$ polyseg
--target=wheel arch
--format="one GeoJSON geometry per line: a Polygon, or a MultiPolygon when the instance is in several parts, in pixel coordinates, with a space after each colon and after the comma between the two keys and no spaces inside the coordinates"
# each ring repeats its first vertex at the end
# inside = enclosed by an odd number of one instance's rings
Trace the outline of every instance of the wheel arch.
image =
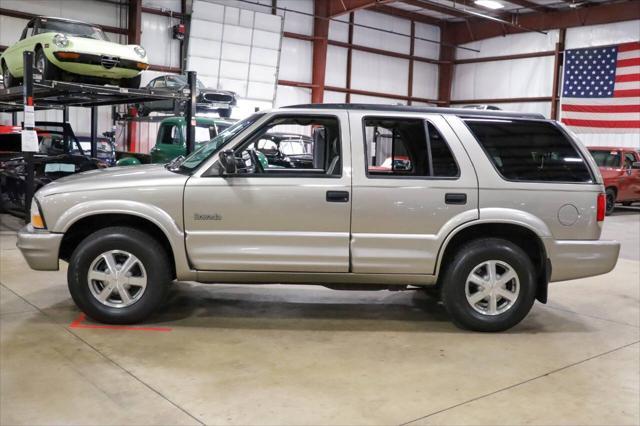
{"type": "Polygon", "coordinates": [[[148,218],[143,217],[139,215],[128,213],[98,213],[90,215],[86,215],[71,223],[69,225],[64,234],[59,251],[59,258],[68,262],[76,247],[87,237],[98,230],[113,226],[128,226],[143,231],[159,242],[165,250],[170,259],[172,272],[174,279],[176,276],[176,265],[174,248],[164,229],[156,223],[148,218]]]}
{"type": "Polygon", "coordinates": [[[436,268],[436,275],[438,279],[438,287],[440,283],[441,270],[464,243],[476,239],[480,239],[489,237],[505,239],[519,246],[530,257],[536,268],[537,284],[536,299],[545,304],[547,300],[547,288],[551,273],[551,267],[543,240],[537,229],[527,224],[510,221],[488,220],[484,221],[476,221],[459,226],[448,235],[439,253],[436,268]]]}

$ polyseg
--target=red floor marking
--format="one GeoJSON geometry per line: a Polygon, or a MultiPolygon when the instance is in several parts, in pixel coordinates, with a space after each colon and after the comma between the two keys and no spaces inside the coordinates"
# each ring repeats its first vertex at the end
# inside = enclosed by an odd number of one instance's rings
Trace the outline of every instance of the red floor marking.
{"type": "Polygon", "coordinates": [[[92,324],[88,324],[84,322],[86,320],[86,316],[84,313],[80,313],[76,319],[70,323],[69,328],[96,329],[104,329],[121,330],[144,331],[154,331],[165,332],[172,331],[172,328],[162,327],[155,327],[133,326],[110,325],[92,324]]]}

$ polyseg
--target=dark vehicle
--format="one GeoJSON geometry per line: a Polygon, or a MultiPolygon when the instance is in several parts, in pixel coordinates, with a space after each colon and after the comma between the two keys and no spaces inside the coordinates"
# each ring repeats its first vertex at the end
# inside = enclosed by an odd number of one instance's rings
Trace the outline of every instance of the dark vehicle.
{"type": "Polygon", "coordinates": [[[276,168],[298,168],[309,169],[313,168],[313,144],[311,138],[304,135],[288,133],[274,133],[265,133],[255,144],[255,149],[263,154],[266,158],[269,167],[276,168]]]}
{"type": "MultiPolygon", "coordinates": [[[[236,94],[230,91],[226,91],[208,88],[199,80],[197,80],[197,88],[196,109],[197,113],[216,112],[223,118],[228,118],[231,114],[231,110],[237,103],[236,94]]],[[[170,99],[147,102],[136,105],[138,112],[142,116],[148,116],[152,111],[161,112],[159,111],[168,112],[178,115],[184,111],[186,101],[178,102],[170,99]]],[[[182,75],[164,75],[151,80],[146,87],[154,89],[156,91],[179,92],[188,88],[188,81],[186,76],[182,75]]]]}
{"type": "Polygon", "coordinates": [[[627,206],[634,202],[640,202],[640,149],[636,149],[627,147],[589,147],[589,150],[600,170],[606,190],[606,210],[607,216],[614,211],[616,202],[627,206]]]}
{"type": "MultiPolygon", "coordinates": [[[[97,159],[87,157],[79,142],[68,123],[36,122],[40,151],[33,156],[34,162],[34,186],[36,191],[43,186],[57,179],[77,173],[107,167],[105,163],[97,159]]],[[[18,216],[23,216],[25,211],[26,169],[26,163],[21,148],[20,133],[15,128],[11,131],[0,132],[0,147],[11,148],[11,151],[3,151],[0,161],[0,211],[5,211],[18,216]]]]}
{"type": "MultiPolygon", "coordinates": [[[[110,138],[105,136],[97,137],[97,147],[96,158],[109,166],[116,166],[116,151],[115,142],[110,138]]],[[[70,153],[77,155],[84,155],[89,158],[91,153],[91,137],[87,135],[78,135],[77,137],[79,144],[82,149],[82,153],[75,147],[71,149],[70,153]]]]}
{"type": "Polygon", "coordinates": [[[0,161],[12,158],[19,152],[21,151],[21,128],[17,126],[5,125],[0,125],[0,161]]]}

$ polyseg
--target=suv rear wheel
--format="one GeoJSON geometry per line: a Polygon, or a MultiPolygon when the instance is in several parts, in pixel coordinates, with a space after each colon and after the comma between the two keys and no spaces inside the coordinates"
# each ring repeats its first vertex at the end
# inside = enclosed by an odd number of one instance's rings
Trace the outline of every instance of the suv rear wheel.
{"type": "Polygon", "coordinates": [[[470,330],[492,332],[506,330],[518,324],[529,312],[535,300],[536,289],[535,268],[529,257],[520,247],[509,241],[495,238],[488,238],[473,241],[461,247],[446,268],[443,277],[441,294],[444,306],[456,325],[470,330]]]}
{"type": "Polygon", "coordinates": [[[78,307],[92,318],[101,322],[117,324],[136,323],[151,315],[161,304],[171,279],[169,260],[165,251],[159,242],[144,232],[128,227],[110,227],[98,231],[85,238],[74,251],[69,261],[68,276],[68,284],[71,295],[78,307]]]}

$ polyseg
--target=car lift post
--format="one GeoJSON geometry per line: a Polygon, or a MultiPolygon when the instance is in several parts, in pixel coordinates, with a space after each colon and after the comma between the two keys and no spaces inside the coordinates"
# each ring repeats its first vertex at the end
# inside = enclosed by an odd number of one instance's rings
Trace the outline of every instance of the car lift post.
{"type": "Polygon", "coordinates": [[[97,106],[91,106],[91,143],[90,154],[91,158],[97,158],[97,132],[98,110],[97,106]]]}
{"type": "Polygon", "coordinates": [[[189,94],[189,99],[186,104],[185,120],[186,128],[186,155],[188,155],[195,150],[195,131],[196,121],[195,117],[196,109],[196,85],[197,77],[195,71],[188,71],[187,76],[188,76],[189,94]]]}
{"type": "MultiPolygon", "coordinates": [[[[35,130],[26,120],[28,107],[33,107],[33,52],[29,51],[23,51],[23,95],[24,117],[22,126],[23,130],[35,130]]],[[[32,200],[34,193],[34,161],[32,152],[23,152],[26,168],[25,193],[25,222],[29,223],[31,219],[30,214],[30,209],[32,200]]]]}

